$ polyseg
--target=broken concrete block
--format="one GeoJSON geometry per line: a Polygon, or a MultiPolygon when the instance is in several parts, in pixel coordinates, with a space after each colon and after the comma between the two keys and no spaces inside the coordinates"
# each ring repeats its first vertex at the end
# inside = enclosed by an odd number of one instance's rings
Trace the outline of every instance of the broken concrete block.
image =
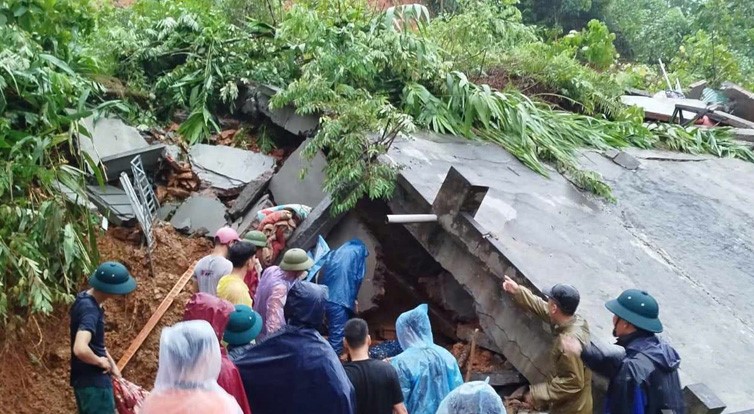
{"type": "Polygon", "coordinates": [[[148,172],[156,170],[165,147],[162,143],[148,146],[101,158],[101,162],[104,168],[105,175],[108,182],[117,179],[123,171],[125,172],[131,176],[131,161],[136,157],[140,155],[144,171],[148,172]]]}
{"type": "Polygon", "coordinates": [[[329,195],[314,207],[305,220],[300,223],[287,243],[288,248],[300,248],[308,251],[314,246],[319,235],[327,235],[341,219],[344,215],[343,213],[333,216],[330,210],[332,201],[329,195]]]}
{"type": "Polygon", "coordinates": [[[102,187],[95,185],[88,185],[87,190],[88,197],[97,207],[101,214],[107,218],[110,222],[120,226],[125,225],[129,225],[135,223],[136,217],[129,199],[124,190],[110,185],[106,185],[102,187]]]}
{"type": "Polygon", "coordinates": [[[686,93],[687,98],[692,99],[701,99],[703,91],[708,86],[708,82],[704,80],[700,81],[690,84],[688,93],[686,93]]]}
{"type": "Polygon", "coordinates": [[[372,233],[361,223],[353,212],[345,216],[332,230],[328,235],[322,234],[325,238],[331,249],[335,249],[339,247],[352,239],[357,238],[364,242],[367,247],[369,254],[367,258],[365,275],[358,293],[359,310],[362,312],[368,311],[377,307],[377,302],[384,294],[384,281],[380,279],[375,278],[375,270],[377,263],[377,256],[376,252],[379,247],[379,243],[372,233]]]}
{"type": "Polygon", "coordinates": [[[725,410],[726,406],[708,386],[702,383],[687,385],[683,390],[684,396],[684,401],[687,414],[717,414],[721,413],[725,410]]]}
{"type": "Polygon", "coordinates": [[[309,141],[307,140],[302,143],[297,150],[292,153],[280,169],[273,177],[270,183],[270,191],[274,200],[278,205],[285,204],[303,204],[309,206],[316,206],[326,197],[322,189],[325,176],[325,169],[327,162],[323,154],[319,153],[310,161],[303,159],[301,153],[309,141]],[[299,179],[302,169],[306,169],[307,173],[303,180],[299,179]]]}
{"type": "Polygon", "coordinates": [[[738,117],[754,122],[754,93],[751,92],[738,85],[726,81],[722,86],[722,92],[730,101],[730,105],[732,109],[732,114],[738,117]]]}
{"type": "Polygon", "coordinates": [[[181,203],[175,202],[169,202],[160,206],[156,213],[157,218],[162,221],[168,221],[179,207],[181,203]]]}
{"type": "Polygon", "coordinates": [[[612,148],[608,148],[610,149],[605,150],[603,154],[606,157],[612,160],[613,159],[618,156],[621,152],[622,151],[612,148]]]}
{"type": "Polygon", "coordinates": [[[269,156],[233,147],[217,145],[196,144],[189,150],[189,157],[194,171],[202,181],[214,188],[222,190],[237,190],[275,168],[275,159],[269,156]]]}
{"type": "Polygon", "coordinates": [[[219,199],[204,195],[193,195],[181,204],[178,208],[170,222],[172,226],[178,230],[188,234],[196,234],[211,235],[218,229],[226,225],[225,212],[225,207],[219,199]]]}
{"type": "Polygon", "coordinates": [[[305,136],[315,130],[319,124],[319,115],[298,115],[293,106],[288,106],[278,109],[270,109],[269,104],[272,97],[280,91],[280,88],[268,85],[264,85],[257,88],[256,101],[257,107],[259,111],[269,117],[272,122],[293,134],[299,136],[305,136]]]}
{"type": "Polygon", "coordinates": [[[236,220],[231,226],[242,236],[247,232],[259,224],[257,214],[258,211],[275,206],[270,200],[268,195],[264,195],[258,200],[254,206],[250,209],[241,217],[236,220]]]}
{"type": "Polygon", "coordinates": [[[245,213],[253,203],[255,203],[266,189],[273,175],[273,170],[268,170],[245,186],[235,201],[235,204],[228,210],[228,214],[231,219],[236,219],[245,213]]]}
{"type": "Polygon", "coordinates": [[[87,199],[86,196],[79,195],[77,192],[63,184],[59,181],[55,180],[52,183],[52,187],[58,190],[68,200],[73,203],[81,206],[86,208],[91,211],[97,211],[97,206],[87,199]]]}
{"type": "Polygon", "coordinates": [[[444,271],[439,274],[434,276],[420,278],[419,281],[432,299],[444,309],[452,314],[458,321],[467,322],[477,319],[474,307],[474,300],[455,279],[452,275],[444,271]]]}
{"type": "Polygon", "coordinates": [[[136,128],[127,125],[119,119],[115,118],[103,118],[95,121],[94,115],[81,120],[80,125],[87,130],[90,136],[85,136],[82,132],[78,136],[78,140],[80,149],[88,154],[95,162],[99,162],[103,158],[119,154],[150,146],[136,128]]]}
{"type": "Polygon", "coordinates": [[[613,158],[613,162],[627,169],[632,170],[636,170],[640,166],[640,162],[636,158],[629,154],[623,151],[621,151],[617,156],[613,158]]]}

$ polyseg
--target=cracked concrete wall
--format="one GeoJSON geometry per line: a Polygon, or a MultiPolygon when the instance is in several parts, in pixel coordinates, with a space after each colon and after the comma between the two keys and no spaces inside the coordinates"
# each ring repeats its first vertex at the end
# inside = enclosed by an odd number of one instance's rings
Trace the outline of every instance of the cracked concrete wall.
{"type": "MultiPolygon", "coordinates": [[[[489,256],[489,252],[485,255],[480,245],[474,252],[456,242],[455,237],[445,234],[441,231],[427,231],[427,226],[414,225],[405,226],[422,245],[463,287],[474,299],[475,308],[481,327],[503,352],[512,365],[531,382],[543,381],[551,367],[548,353],[552,340],[548,325],[517,307],[501,290],[502,274],[508,274],[525,283],[518,276],[517,270],[507,261],[497,260],[492,270],[480,257],[489,256]]],[[[399,189],[393,199],[387,203],[395,211],[419,211],[423,202],[399,189]]]]}
{"type": "MultiPolygon", "coordinates": [[[[490,256],[493,249],[506,258],[533,287],[544,288],[563,281],[575,285],[583,295],[579,311],[589,322],[593,340],[611,342],[611,315],[603,304],[627,288],[639,287],[648,290],[659,300],[665,331],[662,335],[682,354],[681,379],[683,384],[705,382],[733,410],[749,409],[754,398],[754,332],[751,325],[754,308],[754,280],[752,276],[754,236],[754,192],[750,191],[754,174],[754,164],[738,160],[682,155],[666,152],[626,150],[641,162],[637,170],[627,170],[600,154],[588,152],[581,165],[601,173],[612,186],[618,202],[610,205],[582,192],[553,170],[548,179],[536,174],[498,146],[432,134],[417,134],[414,139],[396,141],[384,161],[401,165],[400,186],[413,189],[412,196],[398,195],[390,202],[395,213],[428,213],[451,166],[458,168],[470,181],[490,189],[473,219],[490,243],[476,237],[473,245],[449,247],[449,241],[433,242],[424,226],[409,226],[427,249],[443,258],[442,264],[460,280],[489,317],[486,327],[501,323],[495,342],[506,343],[514,334],[508,329],[546,332],[538,326],[510,325],[504,312],[511,305],[499,292],[498,284],[507,267],[490,256]],[[454,256],[453,248],[475,258],[465,266],[453,267],[470,258],[454,256]],[[495,293],[500,302],[484,297],[495,293]],[[475,268],[473,276],[462,273],[475,268]],[[477,282],[476,277],[494,280],[477,282]]],[[[453,223],[443,223],[444,230],[455,234],[442,237],[466,241],[462,228],[454,229],[453,223]]],[[[526,363],[513,346],[505,354],[526,363]]],[[[532,381],[532,370],[520,369],[532,381]]],[[[526,349],[528,339],[516,338],[526,349]]]]}

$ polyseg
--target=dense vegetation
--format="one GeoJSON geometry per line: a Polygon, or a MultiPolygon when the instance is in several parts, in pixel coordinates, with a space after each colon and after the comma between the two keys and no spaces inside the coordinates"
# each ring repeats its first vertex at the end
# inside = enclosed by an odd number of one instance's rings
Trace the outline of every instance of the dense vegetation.
{"type": "MultiPolygon", "coordinates": [[[[627,86],[655,88],[660,78],[650,64],[659,51],[681,79],[743,79],[747,55],[738,30],[729,29],[730,44],[712,55],[716,62],[724,55],[737,64],[710,71],[707,45],[724,32],[699,29],[679,40],[672,36],[664,43],[648,50],[632,39],[642,38],[636,16],[611,12],[621,1],[562,2],[563,13],[548,12],[539,1],[491,0],[445,1],[375,10],[362,1],[306,0],[284,5],[276,0],[140,0],[125,10],[84,0],[13,0],[0,7],[0,149],[2,153],[0,255],[0,315],[50,311],[52,303],[67,301],[90,264],[86,241],[93,242],[92,220],[84,210],[67,205],[53,186],[56,179],[79,189],[83,175],[71,165],[81,165],[82,157],[71,144],[73,134],[81,132],[76,120],[93,112],[116,111],[135,122],[151,124],[170,121],[177,110],[187,114],[178,131],[189,144],[205,140],[218,130],[217,114],[233,113],[242,89],[259,82],[284,87],[271,103],[275,106],[294,105],[300,113],[321,115],[321,126],[304,153],[312,155],[321,150],[328,155],[325,189],[332,194],[337,212],[349,209],[362,197],[388,197],[393,192],[396,168],[379,160],[397,136],[421,127],[499,144],[543,176],[557,170],[580,187],[611,200],[610,188],[597,173],[582,169],[576,158],[578,148],[663,147],[681,151],[738,157],[754,162],[751,152],[729,141],[727,132],[642,124],[642,111],[622,107],[616,99],[627,86]],[[107,101],[108,86],[115,79],[126,85],[123,101],[107,101]],[[631,56],[638,64],[619,60],[620,55],[631,56]],[[577,9],[578,4],[591,3],[589,10],[577,9]],[[621,32],[612,28],[622,20],[621,32]],[[545,26],[527,25],[524,19],[545,26]]],[[[685,20],[690,11],[678,9],[685,20]]],[[[695,26],[704,22],[701,11],[695,26]]]]}

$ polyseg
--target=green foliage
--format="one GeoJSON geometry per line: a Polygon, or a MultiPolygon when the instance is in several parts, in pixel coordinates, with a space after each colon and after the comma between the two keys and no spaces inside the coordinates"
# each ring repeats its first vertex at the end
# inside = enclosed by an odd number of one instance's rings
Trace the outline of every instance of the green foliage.
{"type": "MultiPolygon", "coordinates": [[[[362,197],[383,198],[392,194],[396,170],[378,160],[396,137],[418,126],[494,142],[504,147],[533,169],[546,175],[548,162],[579,186],[610,199],[610,189],[596,173],[580,169],[576,155],[579,147],[597,148],[664,145],[672,134],[655,132],[641,124],[641,114],[621,106],[618,101],[625,85],[638,86],[657,77],[653,69],[637,66],[629,74],[601,73],[580,63],[579,59],[599,69],[610,68],[615,59],[614,37],[600,21],[589,22],[586,29],[553,45],[539,40],[532,28],[521,24],[521,15],[508,0],[496,3],[473,0],[458,2],[456,12],[430,20],[427,8],[419,5],[397,6],[377,14],[364,1],[344,2],[336,0],[305,1],[292,4],[273,28],[253,19],[242,22],[217,13],[218,8],[196,1],[187,6],[179,3],[141,0],[130,14],[125,25],[107,24],[109,50],[118,51],[116,73],[130,74],[132,82],[154,92],[156,108],[166,115],[183,108],[190,114],[179,130],[190,143],[204,139],[216,129],[213,113],[232,108],[240,86],[252,81],[268,82],[285,87],[271,102],[272,107],[295,106],[300,114],[319,114],[322,124],[303,154],[310,157],[322,150],[329,159],[324,187],[333,197],[335,213],[349,209],[362,197]],[[589,116],[556,111],[513,90],[499,91],[468,81],[464,72],[480,72],[500,66],[513,76],[533,80],[589,116]]],[[[687,145],[679,149],[715,152],[713,147],[687,145]]],[[[591,11],[596,5],[586,1],[580,6],[591,11]]]]}
{"type": "Polygon", "coordinates": [[[445,60],[451,62],[454,68],[468,73],[482,71],[487,68],[500,63],[499,57],[514,48],[538,41],[534,29],[522,23],[520,11],[511,5],[512,1],[496,5],[491,2],[479,0],[467,0],[461,3],[462,12],[457,14],[445,15],[433,20],[428,27],[428,36],[436,42],[445,60]]]}
{"type": "Polygon", "coordinates": [[[4,0],[0,5],[0,26],[16,27],[29,35],[34,42],[47,52],[59,57],[65,61],[70,60],[73,56],[73,42],[80,36],[88,34],[94,26],[93,9],[89,0],[4,0]]]}
{"type": "Polygon", "coordinates": [[[617,52],[613,43],[616,34],[610,33],[606,25],[598,20],[590,20],[586,28],[581,30],[580,32],[572,31],[557,42],[556,47],[567,52],[576,57],[581,61],[603,71],[612,65],[617,57],[617,52]]]}
{"type": "Polygon", "coordinates": [[[719,85],[724,81],[729,80],[735,82],[741,82],[746,81],[742,78],[740,66],[734,54],[723,44],[719,44],[707,33],[700,30],[693,36],[687,37],[680,48],[678,55],[674,57],[670,64],[669,69],[674,75],[679,77],[685,85],[700,79],[706,79],[713,85],[719,85]]]}
{"type": "Polygon", "coordinates": [[[521,0],[519,7],[523,13],[525,22],[540,25],[558,28],[565,31],[578,30],[586,26],[587,22],[593,19],[598,19],[602,20],[605,15],[605,10],[613,0],[521,0]]]}
{"type": "MultiPolygon", "coordinates": [[[[68,27],[59,26],[60,32],[55,32],[53,27],[40,28],[31,33],[12,23],[0,26],[0,159],[0,267],[0,317],[3,323],[8,322],[11,315],[21,315],[31,312],[50,313],[53,304],[70,300],[82,275],[87,273],[91,265],[89,248],[81,238],[85,234],[92,236],[88,213],[80,208],[68,206],[55,185],[56,179],[81,193],[82,173],[66,164],[64,148],[69,148],[72,135],[78,128],[75,120],[91,113],[86,102],[100,92],[99,86],[79,74],[63,59],[65,54],[77,49],[68,27]]],[[[32,20],[24,23],[30,31],[44,22],[32,20]]],[[[71,55],[70,60],[78,61],[85,56],[71,55]]]]}
{"type": "Polygon", "coordinates": [[[618,34],[616,43],[621,53],[625,57],[639,62],[656,64],[658,59],[669,61],[676,53],[685,36],[691,33],[692,27],[692,20],[678,7],[668,7],[665,0],[614,0],[609,6],[604,17],[610,28],[618,34]]]}

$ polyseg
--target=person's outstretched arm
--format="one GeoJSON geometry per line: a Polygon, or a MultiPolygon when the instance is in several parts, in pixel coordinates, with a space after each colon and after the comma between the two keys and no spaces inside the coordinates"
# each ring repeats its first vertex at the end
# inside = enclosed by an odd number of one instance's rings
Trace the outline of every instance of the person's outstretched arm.
{"type": "Polygon", "coordinates": [[[521,286],[506,275],[503,285],[503,290],[511,295],[515,302],[519,305],[537,316],[544,321],[549,322],[548,306],[546,301],[533,294],[528,288],[521,286]]]}

